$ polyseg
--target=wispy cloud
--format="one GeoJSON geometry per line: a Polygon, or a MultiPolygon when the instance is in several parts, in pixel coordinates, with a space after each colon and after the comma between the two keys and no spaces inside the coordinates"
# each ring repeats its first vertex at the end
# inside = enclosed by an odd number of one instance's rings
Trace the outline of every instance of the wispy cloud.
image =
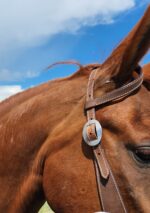
{"type": "Polygon", "coordinates": [[[7,69],[1,69],[0,72],[0,82],[9,82],[22,81],[26,78],[32,78],[38,76],[39,74],[40,73],[28,70],[24,72],[18,71],[14,71],[7,69]]]}
{"type": "Polygon", "coordinates": [[[15,85],[11,86],[7,85],[8,86],[0,86],[0,101],[1,101],[11,96],[12,95],[13,95],[24,90],[22,88],[20,85],[15,85]]]}

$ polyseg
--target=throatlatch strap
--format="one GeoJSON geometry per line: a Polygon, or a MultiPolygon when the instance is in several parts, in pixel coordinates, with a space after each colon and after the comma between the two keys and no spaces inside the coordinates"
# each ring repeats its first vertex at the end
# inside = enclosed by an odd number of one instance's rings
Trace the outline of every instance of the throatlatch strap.
{"type": "MultiPolygon", "coordinates": [[[[126,207],[125,206],[121,195],[115,179],[112,172],[108,162],[105,156],[104,150],[102,149],[101,144],[97,145],[98,146],[93,147],[94,159],[95,168],[100,201],[103,209],[103,211],[107,212],[116,213],[127,213],[126,207]]],[[[143,81],[143,75],[141,71],[141,67],[139,70],[139,68],[135,71],[138,73],[138,77],[131,82],[118,89],[113,90],[115,91],[110,92],[99,98],[94,99],[93,94],[94,83],[96,75],[97,69],[93,70],[89,78],[88,86],[87,91],[87,95],[85,109],[87,113],[87,117],[88,121],[91,120],[95,119],[95,107],[111,101],[114,101],[127,96],[140,87],[143,81]]]]}

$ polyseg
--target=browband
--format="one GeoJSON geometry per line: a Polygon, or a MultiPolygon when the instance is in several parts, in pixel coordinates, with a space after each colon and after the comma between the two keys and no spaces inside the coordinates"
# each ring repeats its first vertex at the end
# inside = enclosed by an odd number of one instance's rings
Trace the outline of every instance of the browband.
{"type": "MultiPolygon", "coordinates": [[[[139,67],[135,70],[138,75],[137,78],[136,78],[129,83],[124,85],[123,86],[102,96],[98,98],[92,99],[87,98],[85,106],[85,110],[91,109],[91,108],[99,106],[103,104],[105,104],[112,101],[122,98],[127,96],[133,92],[138,88],[140,87],[143,81],[143,74],[140,67],[139,67]]],[[[88,94],[90,94],[91,93],[90,88],[89,86],[88,91],[89,89],[88,94]]],[[[91,88],[92,90],[94,89],[92,88],[91,88]]],[[[93,80],[94,82],[94,79],[93,80]]]]}

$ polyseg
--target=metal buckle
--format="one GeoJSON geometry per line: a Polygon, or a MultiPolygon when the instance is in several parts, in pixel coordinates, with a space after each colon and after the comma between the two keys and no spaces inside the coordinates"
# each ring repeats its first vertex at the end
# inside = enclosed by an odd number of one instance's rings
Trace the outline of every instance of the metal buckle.
{"type": "Polygon", "coordinates": [[[98,145],[101,141],[102,135],[102,128],[99,122],[100,121],[98,121],[94,119],[90,120],[84,125],[82,134],[83,136],[83,138],[85,142],[86,143],[90,146],[94,146],[98,145]],[[89,128],[89,126],[93,125],[94,123],[96,136],[94,139],[90,139],[88,134],[87,133],[87,128],[89,128]]]}

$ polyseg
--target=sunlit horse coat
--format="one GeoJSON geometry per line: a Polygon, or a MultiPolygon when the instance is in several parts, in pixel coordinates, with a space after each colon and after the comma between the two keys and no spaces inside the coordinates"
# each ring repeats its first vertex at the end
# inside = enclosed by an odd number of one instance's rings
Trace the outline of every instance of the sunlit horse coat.
{"type": "MultiPolygon", "coordinates": [[[[69,77],[52,81],[46,83],[18,94],[4,101],[0,105],[0,212],[5,213],[22,213],[37,212],[46,199],[56,213],[91,213],[97,211],[101,208],[98,197],[95,175],[93,164],[93,155],[90,147],[82,142],[82,129],[86,119],[84,112],[85,97],[89,75],[93,66],[88,66],[82,68],[69,77]]],[[[150,67],[148,64],[143,70],[145,74],[143,86],[133,94],[123,100],[112,105],[109,105],[97,111],[96,116],[101,123],[103,131],[102,143],[108,160],[118,184],[128,212],[149,213],[150,207],[150,118],[150,94],[149,90],[150,80],[150,67]]],[[[99,96],[120,86],[131,79],[135,68],[150,46],[150,6],[141,20],[121,43],[113,52],[109,58],[99,67],[95,81],[95,96],[99,96]]]]}

